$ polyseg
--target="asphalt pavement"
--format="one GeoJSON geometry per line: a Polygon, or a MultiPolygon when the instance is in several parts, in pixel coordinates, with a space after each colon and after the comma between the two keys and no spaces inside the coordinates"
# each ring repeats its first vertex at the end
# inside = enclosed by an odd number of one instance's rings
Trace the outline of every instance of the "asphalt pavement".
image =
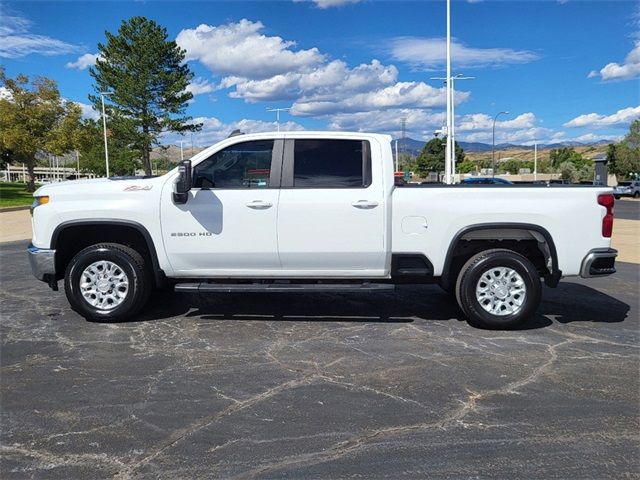
{"type": "Polygon", "coordinates": [[[630,199],[620,199],[615,201],[614,212],[615,218],[618,218],[632,220],[640,220],[640,200],[630,199]]]}
{"type": "Polygon", "coordinates": [[[394,293],[358,294],[269,294],[219,295],[203,298],[164,292],[155,294],[143,316],[120,324],[89,323],[69,309],[63,292],[53,292],[31,277],[24,250],[26,242],[0,244],[1,366],[1,478],[123,478],[263,478],[267,479],[384,478],[476,479],[535,478],[579,479],[638,478],[640,474],[640,330],[638,295],[639,265],[619,264],[619,274],[603,279],[563,281],[557,289],[545,289],[539,314],[519,331],[484,331],[467,326],[453,300],[435,286],[403,286],[394,293]]]}

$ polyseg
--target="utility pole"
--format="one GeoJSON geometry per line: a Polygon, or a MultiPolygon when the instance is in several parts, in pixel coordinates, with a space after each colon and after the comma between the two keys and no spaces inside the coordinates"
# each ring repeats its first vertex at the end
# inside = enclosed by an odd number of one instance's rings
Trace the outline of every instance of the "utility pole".
{"type": "Polygon", "coordinates": [[[80,175],[79,160],[80,159],[79,152],[80,151],[76,150],[76,154],[77,168],[77,178],[75,179],[80,179],[80,175]]]}
{"type": "Polygon", "coordinates": [[[185,160],[184,159],[183,150],[183,140],[179,140],[180,145],[181,161],[185,160]]]}
{"type": "Polygon", "coordinates": [[[106,92],[100,92],[102,104],[103,129],[104,135],[105,156],[106,174],[107,179],[110,176],[109,167],[108,149],[107,138],[106,115],[105,112],[105,104],[104,97],[113,94],[113,92],[109,92],[105,91],[106,92]]]}
{"type": "Polygon", "coordinates": [[[280,132],[280,124],[279,126],[280,120],[280,112],[283,111],[289,111],[290,107],[286,108],[270,108],[272,109],[267,108],[267,112],[276,112],[277,131],[280,132]]]}

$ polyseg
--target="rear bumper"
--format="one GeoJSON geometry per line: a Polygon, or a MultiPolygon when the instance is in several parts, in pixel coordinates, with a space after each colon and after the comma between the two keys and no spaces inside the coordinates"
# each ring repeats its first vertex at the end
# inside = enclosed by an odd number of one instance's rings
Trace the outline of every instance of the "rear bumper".
{"type": "Polygon", "coordinates": [[[53,279],[55,279],[56,274],[55,267],[55,250],[38,248],[30,244],[28,248],[28,255],[33,275],[39,280],[49,282],[53,279]]]}
{"type": "Polygon", "coordinates": [[[580,277],[587,278],[605,276],[616,273],[615,264],[615,259],[617,255],[617,250],[610,248],[603,249],[593,249],[585,257],[582,262],[580,273],[580,277]]]}

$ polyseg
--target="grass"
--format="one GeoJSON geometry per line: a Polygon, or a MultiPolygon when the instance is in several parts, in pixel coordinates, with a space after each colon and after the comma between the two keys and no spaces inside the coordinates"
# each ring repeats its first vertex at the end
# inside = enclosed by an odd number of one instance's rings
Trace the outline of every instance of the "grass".
{"type": "Polygon", "coordinates": [[[26,184],[21,182],[0,182],[0,208],[18,206],[29,205],[33,202],[33,198],[32,194],[26,191],[26,184]]]}

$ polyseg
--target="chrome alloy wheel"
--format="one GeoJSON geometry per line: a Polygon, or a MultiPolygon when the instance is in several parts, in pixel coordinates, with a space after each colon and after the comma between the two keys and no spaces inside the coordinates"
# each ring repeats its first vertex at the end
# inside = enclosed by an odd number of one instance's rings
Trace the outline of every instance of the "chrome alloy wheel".
{"type": "Polygon", "coordinates": [[[121,267],[111,261],[101,260],[93,263],[86,267],[82,273],[80,280],[80,291],[85,301],[92,306],[100,310],[111,310],[117,307],[126,299],[129,288],[129,279],[121,267]]]}
{"type": "Polygon", "coordinates": [[[484,272],[478,281],[476,287],[476,298],[483,309],[493,315],[502,316],[518,313],[525,301],[526,295],[526,286],[522,277],[513,269],[506,267],[494,267],[484,272]]]}

